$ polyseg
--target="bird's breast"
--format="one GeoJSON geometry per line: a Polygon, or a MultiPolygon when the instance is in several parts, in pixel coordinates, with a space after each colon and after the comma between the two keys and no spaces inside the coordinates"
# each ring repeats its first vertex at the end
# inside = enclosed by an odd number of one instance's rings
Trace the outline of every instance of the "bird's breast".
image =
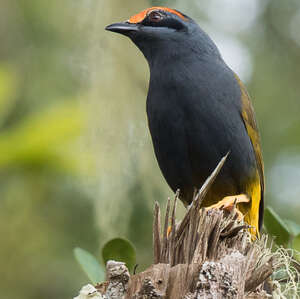
{"type": "Polygon", "coordinates": [[[229,157],[218,178],[216,185],[222,186],[222,192],[236,192],[241,193],[246,180],[255,173],[255,157],[251,143],[240,114],[241,92],[231,72],[218,67],[207,69],[205,74],[196,72],[201,71],[206,67],[198,68],[192,65],[189,69],[185,68],[177,68],[177,72],[151,74],[150,83],[147,100],[147,111],[149,126],[157,159],[162,172],[173,191],[178,188],[186,190],[185,192],[190,197],[194,187],[199,188],[225,154],[230,151],[229,157]]]}

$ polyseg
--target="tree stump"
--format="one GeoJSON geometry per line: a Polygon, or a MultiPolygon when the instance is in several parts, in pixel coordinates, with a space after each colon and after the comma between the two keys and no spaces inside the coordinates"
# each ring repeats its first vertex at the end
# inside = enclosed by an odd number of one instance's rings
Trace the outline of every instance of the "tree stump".
{"type": "Polygon", "coordinates": [[[170,200],[168,202],[163,227],[161,232],[160,206],[155,203],[153,227],[153,248],[154,264],[145,271],[131,276],[124,264],[112,261],[107,262],[107,272],[108,282],[96,286],[103,298],[132,298],[136,299],[157,298],[217,298],[268,298],[267,294],[263,288],[263,284],[273,272],[276,264],[269,250],[266,246],[265,237],[252,241],[248,225],[237,220],[237,215],[233,210],[230,214],[222,210],[206,210],[201,208],[201,204],[218,173],[227,158],[224,157],[196,195],[184,218],[180,223],[176,223],[175,218],[178,193],[176,194],[172,210],[170,200]],[[116,292],[111,292],[114,287],[116,292]]]}
{"type": "Polygon", "coordinates": [[[230,298],[270,298],[265,289],[264,284],[279,264],[275,256],[267,245],[267,236],[262,236],[254,241],[249,232],[249,226],[241,221],[238,221],[238,217],[234,210],[229,213],[219,209],[208,210],[201,208],[201,204],[210,187],[227,158],[225,156],[195,196],[182,221],[176,223],[175,217],[178,192],[172,206],[169,198],[162,227],[159,204],[155,203],[153,227],[153,254],[154,260],[153,265],[141,273],[130,275],[124,263],[113,261],[107,261],[107,281],[97,285],[90,297],[76,297],[80,298],[91,298],[124,299],[169,298],[174,299],[211,298],[215,299],[230,298]]]}

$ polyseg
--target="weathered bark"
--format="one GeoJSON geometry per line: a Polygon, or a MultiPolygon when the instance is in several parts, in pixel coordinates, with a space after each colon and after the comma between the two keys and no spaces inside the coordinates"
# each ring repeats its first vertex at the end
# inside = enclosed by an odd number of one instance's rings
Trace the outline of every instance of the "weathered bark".
{"type": "Polygon", "coordinates": [[[111,261],[107,262],[107,273],[108,281],[97,286],[96,287],[103,298],[132,298],[136,299],[157,298],[217,298],[267,298],[267,294],[263,289],[263,283],[272,273],[275,267],[274,259],[270,255],[262,236],[260,240],[252,240],[246,224],[238,221],[234,210],[230,213],[215,209],[209,210],[201,209],[201,204],[207,192],[225,161],[225,156],[215,170],[195,196],[192,204],[189,208],[184,218],[180,223],[176,223],[175,216],[178,194],[176,194],[172,210],[170,200],[168,202],[162,232],[160,222],[160,206],[155,203],[153,229],[153,246],[154,264],[143,272],[130,276],[126,267],[123,263],[111,261]]]}

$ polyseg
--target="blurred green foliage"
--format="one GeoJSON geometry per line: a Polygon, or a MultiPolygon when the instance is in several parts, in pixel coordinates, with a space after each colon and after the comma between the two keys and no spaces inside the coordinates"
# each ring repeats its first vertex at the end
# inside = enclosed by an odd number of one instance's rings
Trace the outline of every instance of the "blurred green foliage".
{"type": "Polygon", "coordinates": [[[75,258],[93,284],[95,285],[100,282],[104,281],[105,277],[105,267],[104,265],[100,265],[97,259],[90,253],[82,248],[76,247],[74,250],[74,254],[75,258]]]}
{"type": "Polygon", "coordinates": [[[135,248],[131,242],[123,238],[115,238],[106,242],[103,247],[101,251],[102,258],[102,262],[99,262],[97,257],[96,257],[89,252],[83,249],[78,247],[74,248],[74,256],[76,260],[81,267],[83,271],[94,285],[101,282],[105,281],[105,271],[107,262],[111,260],[125,263],[129,271],[133,272],[134,268],[138,266],[136,263],[136,252],[135,248]]]}
{"type": "Polygon", "coordinates": [[[290,234],[288,226],[284,222],[272,208],[269,207],[265,209],[264,218],[264,225],[266,228],[268,233],[273,236],[275,237],[275,241],[279,246],[283,246],[287,247],[290,240],[290,234]]]}
{"type": "Polygon", "coordinates": [[[300,260],[299,257],[300,249],[298,241],[300,238],[300,225],[288,219],[284,220],[270,207],[266,207],[264,214],[264,227],[266,231],[272,238],[277,246],[275,248],[281,247],[293,249],[294,250],[293,255],[294,257],[300,260]]]}
{"type": "MultiPolygon", "coordinates": [[[[129,1],[67,0],[63,1],[12,0],[0,2],[0,129],[0,283],[1,297],[9,299],[28,298],[70,298],[77,293],[79,286],[88,281],[72,257],[72,249],[77,246],[85,248],[100,259],[100,249],[107,240],[117,236],[124,236],[135,244],[137,251],[137,263],[143,268],[151,262],[151,224],[154,199],[163,203],[171,193],[160,172],[154,157],[146,120],[145,103],[149,73],[143,56],[128,39],[104,31],[105,25],[122,20],[151,5],[166,5],[179,9],[199,22],[220,47],[225,59],[246,82],[254,104],[262,137],[267,186],[266,202],[281,217],[299,223],[300,198],[300,117],[300,2],[296,0],[247,0],[241,1],[217,0],[129,1]]],[[[295,236],[291,243],[299,247],[299,237],[295,236]]]]}
{"type": "Polygon", "coordinates": [[[125,239],[121,238],[115,238],[111,240],[110,240],[103,246],[102,251],[102,257],[104,264],[104,265],[110,260],[112,260],[126,263],[126,265],[129,271],[133,271],[133,270],[136,265],[136,252],[134,247],[132,243],[125,239]]]}

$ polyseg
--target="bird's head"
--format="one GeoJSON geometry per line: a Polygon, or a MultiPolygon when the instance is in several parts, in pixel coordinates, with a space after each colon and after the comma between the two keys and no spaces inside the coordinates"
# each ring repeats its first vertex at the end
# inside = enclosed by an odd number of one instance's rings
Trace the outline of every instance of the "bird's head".
{"type": "Polygon", "coordinates": [[[128,20],[124,22],[116,23],[110,25],[106,27],[106,30],[122,34],[129,37],[139,48],[148,60],[153,60],[156,56],[163,57],[163,52],[172,57],[180,55],[187,54],[189,50],[199,54],[215,53],[216,55],[220,55],[214,43],[204,31],[191,18],[176,10],[165,7],[151,7],[133,16],[128,20]]]}

